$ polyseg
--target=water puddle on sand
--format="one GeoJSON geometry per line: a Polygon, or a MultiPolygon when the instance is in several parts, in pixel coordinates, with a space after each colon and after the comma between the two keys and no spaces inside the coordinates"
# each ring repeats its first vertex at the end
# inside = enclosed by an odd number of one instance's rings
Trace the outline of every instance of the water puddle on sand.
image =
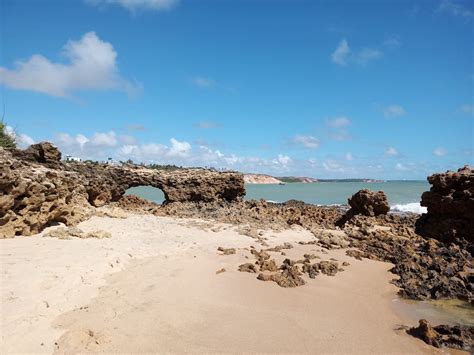
{"type": "Polygon", "coordinates": [[[411,320],[412,325],[417,325],[419,319],[426,319],[433,325],[447,324],[450,325],[461,325],[474,326],[474,306],[467,302],[459,300],[447,300],[425,301],[414,301],[397,298],[392,301],[396,312],[403,318],[411,320]]]}

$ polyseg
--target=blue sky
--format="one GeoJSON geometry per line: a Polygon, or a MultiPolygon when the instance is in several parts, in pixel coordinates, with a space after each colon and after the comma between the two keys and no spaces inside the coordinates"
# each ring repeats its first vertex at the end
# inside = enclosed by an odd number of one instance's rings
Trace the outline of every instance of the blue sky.
{"type": "Polygon", "coordinates": [[[6,122],[15,129],[19,143],[24,145],[43,140],[54,141],[64,153],[87,158],[143,161],[193,166],[210,166],[279,175],[304,175],[316,177],[358,177],[422,179],[431,173],[473,164],[474,120],[474,2],[461,0],[405,1],[288,1],[254,0],[231,1],[179,0],[97,0],[55,1],[39,0],[3,0],[1,4],[1,49],[0,78],[6,122]]]}

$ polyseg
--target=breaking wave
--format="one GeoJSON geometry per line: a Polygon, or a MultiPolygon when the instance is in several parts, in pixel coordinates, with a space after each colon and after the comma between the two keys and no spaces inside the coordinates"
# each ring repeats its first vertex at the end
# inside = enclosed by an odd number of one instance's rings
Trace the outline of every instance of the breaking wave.
{"type": "Polygon", "coordinates": [[[413,202],[415,203],[400,204],[396,204],[392,206],[391,207],[391,211],[398,212],[410,212],[420,214],[428,212],[426,207],[422,207],[419,202],[413,202]]]}

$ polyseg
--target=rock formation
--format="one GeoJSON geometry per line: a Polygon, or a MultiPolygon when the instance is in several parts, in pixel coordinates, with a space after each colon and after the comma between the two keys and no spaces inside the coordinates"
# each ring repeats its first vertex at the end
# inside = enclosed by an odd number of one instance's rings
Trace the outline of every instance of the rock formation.
{"type": "Polygon", "coordinates": [[[428,177],[428,180],[432,186],[429,192],[424,192],[422,196],[421,205],[427,207],[428,211],[419,220],[416,225],[416,229],[417,233],[425,237],[435,238],[443,242],[468,243],[471,254],[473,254],[474,234],[474,168],[466,166],[456,172],[448,171],[446,173],[434,174],[428,177]]]}
{"type": "Polygon", "coordinates": [[[349,219],[356,215],[372,216],[385,215],[389,212],[390,208],[386,195],[383,191],[374,192],[367,189],[362,189],[355,193],[352,197],[348,199],[348,203],[351,207],[341,219],[336,223],[340,226],[344,225],[349,219]]]}
{"type": "Polygon", "coordinates": [[[184,169],[172,171],[152,170],[141,167],[98,164],[68,163],[61,162],[61,153],[51,143],[43,142],[32,146],[25,150],[0,150],[0,238],[11,237],[18,235],[31,235],[54,223],[61,222],[67,225],[74,225],[91,215],[94,207],[99,207],[120,199],[128,188],[136,186],[151,186],[161,189],[164,193],[166,203],[177,202],[213,202],[221,200],[229,201],[240,200],[245,193],[243,178],[241,174],[232,172],[221,173],[203,169],[184,169]]]}
{"type": "Polygon", "coordinates": [[[422,318],[419,322],[419,326],[408,329],[407,333],[422,340],[428,344],[439,348],[444,347],[454,348],[468,351],[472,349],[474,342],[474,327],[470,326],[454,326],[444,325],[432,326],[429,322],[422,318]]]}

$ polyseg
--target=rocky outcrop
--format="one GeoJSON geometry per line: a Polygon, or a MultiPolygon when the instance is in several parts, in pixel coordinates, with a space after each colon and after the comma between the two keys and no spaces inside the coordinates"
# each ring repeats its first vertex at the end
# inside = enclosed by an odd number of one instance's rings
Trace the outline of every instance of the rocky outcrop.
{"type": "Polygon", "coordinates": [[[446,173],[434,174],[428,177],[428,181],[432,186],[429,192],[424,192],[422,196],[421,205],[427,207],[427,213],[422,215],[416,225],[416,229],[417,233],[423,236],[437,239],[443,242],[467,243],[472,254],[474,254],[474,167],[466,166],[456,172],[448,171],[446,173]]]}
{"type": "Polygon", "coordinates": [[[238,173],[229,172],[223,173],[202,169],[183,169],[172,171],[152,170],[141,167],[129,166],[113,166],[96,164],[64,163],[60,161],[61,153],[50,143],[44,142],[32,146],[25,150],[8,150],[0,149],[0,238],[11,237],[18,235],[29,235],[37,233],[47,226],[59,222],[69,225],[74,225],[91,215],[95,207],[100,207],[113,201],[118,201],[128,188],[136,186],[152,186],[160,189],[164,192],[166,203],[179,202],[198,202],[233,201],[240,200],[245,193],[243,177],[238,173]]]}
{"type": "Polygon", "coordinates": [[[407,333],[422,340],[428,344],[439,348],[444,347],[454,348],[469,351],[473,350],[474,344],[474,327],[470,326],[454,326],[444,325],[432,326],[429,322],[424,319],[420,319],[418,327],[414,327],[407,330],[407,333]]]}
{"type": "Polygon", "coordinates": [[[350,198],[349,198],[348,202],[351,207],[350,211],[355,215],[359,214],[367,216],[374,216],[383,215],[388,213],[390,209],[387,198],[384,192],[380,191],[375,192],[367,189],[361,189],[350,198]]]}
{"type": "Polygon", "coordinates": [[[389,212],[390,208],[387,198],[384,192],[380,191],[375,192],[367,189],[362,189],[357,192],[348,199],[348,203],[351,208],[347,211],[345,215],[337,222],[337,225],[342,226],[350,219],[355,215],[372,216],[385,215],[389,212]]]}

